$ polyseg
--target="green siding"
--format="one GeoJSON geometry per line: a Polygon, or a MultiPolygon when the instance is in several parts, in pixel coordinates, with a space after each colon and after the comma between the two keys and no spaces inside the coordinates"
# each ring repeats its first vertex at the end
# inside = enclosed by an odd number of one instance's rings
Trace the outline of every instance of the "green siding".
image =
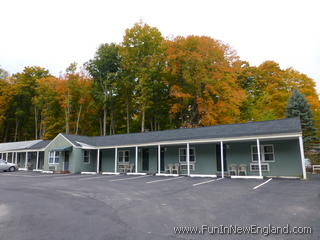
{"type": "MultiPolygon", "coordinates": [[[[269,162],[270,172],[263,172],[263,176],[302,176],[302,171],[298,139],[294,140],[260,141],[261,145],[270,144],[274,145],[275,162],[269,162]]],[[[195,166],[195,170],[189,172],[192,174],[220,174],[217,170],[216,145],[220,143],[207,143],[205,144],[190,144],[190,147],[194,147],[196,156],[195,166]]],[[[226,173],[230,164],[247,164],[247,175],[258,175],[259,171],[253,172],[250,171],[251,155],[251,146],[256,145],[256,141],[240,142],[225,143],[226,147],[226,152],[227,166],[224,168],[226,173]]],[[[97,150],[91,150],[90,159],[90,163],[86,165],[83,161],[83,156],[84,150],[75,147],[70,153],[69,158],[69,170],[74,173],[78,173],[82,171],[96,172],[97,150]]],[[[164,153],[165,167],[172,163],[179,163],[179,148],[186,148],[186,145],[164,145],[160,147],[165,149],[164,153]]],[[[100,151],[101,167],[101,171],[106,172],[114,172],[114,158],[115,154],[114,149],[105,149],[100,151]]],[[[44,163],[44,169],[49,170],[48,159],[48,155],[49,151],[55,148],[67,147],[72,145],[60,134],[48,147],[45,152],[44,163]]],[[[149,147],[143,147],[148,149],[149,153],[149,169],[146,173],[153,174],[157,172],[157,146],[151,146],[149,147]]],[[[135,147],[129,148],[118,148],[118,150],[129,150],[129,162],[135,164],[135,147]]],[[[142,156],[143,146],[138,149],[138,172],[142,172],[142,156]]],[[[64,157],[61,153],[60,162],[57,167],[57,170],[62,170],[64,157]]],[[[33,164],[35,157],[30,157],[29,160],[33,164]]],[[[186,174],[186,171],[182,171],[181,174],[186,174]]],[[[23,159],[23,155],[19,156],[23,159]]]]}

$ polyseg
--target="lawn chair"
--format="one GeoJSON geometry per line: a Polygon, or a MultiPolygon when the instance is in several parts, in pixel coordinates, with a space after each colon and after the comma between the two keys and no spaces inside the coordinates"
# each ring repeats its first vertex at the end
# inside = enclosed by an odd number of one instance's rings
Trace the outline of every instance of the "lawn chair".
{"type": "Polygon", "coordinates": [[[232,175],[237,176],[238,175],[237,168],[237,164],[230,164],[229,169],[229,175],[231,176],[232,175]]]}
{"type": "Polygon", "coordinates": [[[239,177],[241,175],[246,176],[247,174],[247,165],[245,164],[240,164],[238,170],[239,177]]]}
{"type": "Polygon", "coordinates": [[[130,163],[127,168],[127,172],[131,172],[130,173],[134,172],[135,165],[132,163],[130,163]]]}
{"type": "Polygon", "coordinates": [[[168,171],[171,175],[173,171],[173,164],[168,164],[165,170],[166,174],[168,171]]]}
{"type": "Polygon", "coordinates": [[[179,175],[180,165],[179,163],[175,163],[172,171],[172,175],[175,171],[177,175],[178,173],[179,175]]]}

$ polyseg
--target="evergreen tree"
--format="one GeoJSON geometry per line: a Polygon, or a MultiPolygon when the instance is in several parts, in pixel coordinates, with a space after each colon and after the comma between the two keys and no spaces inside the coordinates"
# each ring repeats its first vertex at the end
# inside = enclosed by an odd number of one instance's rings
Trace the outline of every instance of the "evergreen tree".
{"type": "Polygon", "coordinates": [[[301,124],[305,146],[306,149],[309,149],[311,144],[317,140],[316,133],[316,129],[314,125],[314,122],[312,113],[310,109],[310,105],[308,104],[306,99],[303,94],[302,94],[298,91],[300,90],[294,89],[288,101],[287,108],[286,106],[285,113],[287,117],[294,117],[299,116],[301,121],[301,124]]]}

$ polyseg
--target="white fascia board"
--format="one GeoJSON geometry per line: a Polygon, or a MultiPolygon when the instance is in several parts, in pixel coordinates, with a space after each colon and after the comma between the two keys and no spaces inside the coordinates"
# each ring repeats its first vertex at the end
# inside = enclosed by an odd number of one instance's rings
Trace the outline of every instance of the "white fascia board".
{"type": "Polygon", "coordinates": [[[70,140],[66,138],[63,134],[59,133],[48,145],[44,148],[44,152],[51,144],[52,143],[57,139],[55,138],[59,138],[57,137],[61,136],[74,147],[77,148],[79,148],[77,146],[73,144],[70,140]]]}
{"type": "Polygon", "coordinates": [[[98,149],[96,147],[91,145],[76,141],[77,143],[81,145],[81,147],[79,148],[84,149],[89,149],[87,150],[94,149],[98,149]]]}
{"type": "Polygon", "coordinates": [[[287,138],[292,138],[301,136],[301,133],[290,133],[292,134],[287,134],[267,135],[261,135],[251,136],[223,138],[209,138],[205,139],[187,140],[167,141],[157,142],[153,142],[142,144],[117,145],[111,146],[99,146],[95,148],[98,149],[104,149],[123,148],[136,147],[136,146],[140,147],[145,146],[168,145],[174,145],[185,144],[190,143],[188,144],[203,143],[210,143],[219,142],[224,141],[222,142],[239,141],[243,141],[256,140],[257,138],[261,140],[264,139],[287,138]]]}

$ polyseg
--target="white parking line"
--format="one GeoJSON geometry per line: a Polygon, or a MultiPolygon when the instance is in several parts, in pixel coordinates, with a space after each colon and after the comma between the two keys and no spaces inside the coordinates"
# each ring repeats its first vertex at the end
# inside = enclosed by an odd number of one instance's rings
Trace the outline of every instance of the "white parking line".
{"type": "Polygon", "coordinates": [[[128,180],[137,179],[141,178],[150,177],[149,175],[145,176],[141,176],[135,177],[130,177],[118,179],[110,180],[110,182],[121,181],[128,180]]]}
{"type": "Polygon", "coordinates": [[[204,184],[213,182],[218,181],[224,179],[222,178],[218,178],[220,179],[215,179],[207,181],[196,183],[192,185],[195,186],[196,186],[204,184]]]}
{"type": "Polygon", "coordinates": [[[94,179],[109,178],[114,176],[116,175],[105,175],[103,176],[92,177],[80,178],[78,179],[79,181],[84,180],[90,180],[94,179]]]}
{"type": "Polygon", "coordinates": [[[255,190],[260,187],[269,182],[273,179],[271,178],[261,184],[254,187],[253,190],[255,190]]]}
{"type": "Polygon", "coordinates": [[[153,181],[145,182],[148,183],[146,184],[159,182],[166,181],[174,180],[179,179],[184,177],[182,176],[178,177],[174,177],[166,179],[155,180],[153,181]]]}

